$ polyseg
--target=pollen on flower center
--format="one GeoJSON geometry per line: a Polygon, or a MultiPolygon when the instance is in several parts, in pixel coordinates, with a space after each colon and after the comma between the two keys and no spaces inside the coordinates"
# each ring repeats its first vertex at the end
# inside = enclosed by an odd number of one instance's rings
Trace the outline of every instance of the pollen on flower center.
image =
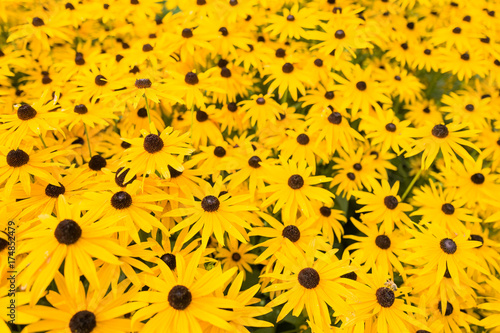
{"type": "Polygon", "coordinates": [[[442,305],[441,301],[439,301],[438,305],[438,309],[440,312],[446,316],[448,316],[452,314],[453,312],[453,307],[451,303],[447,302],[446,307],[447,308],[443,308],[442,305]]]}
{"type": "Polygon", "coordinates": [[[71,317],[69,324],[69,326],[71,333],[89,333],[93,331],[97,324],[95,315],[92,312],[85,310],[78,312],[71,317]]]}
{"type": "Polygon", "coordinates": [[[391,241],[389,237],[385,235],[378,235],[375,240],[375,244],[381,249],[385,250],[389,249],[391,245],[391,241]]]}
{"type": "Polygon", "coordinates": [[[95,78],[95,84],[99,86],[103,86],[107,84],[107,79],[102,75],[97,75],[95,78]]]}
{"type": "Polygon", "coordinates": [[[303,177],[297,174],[295,174],[289,177],[288,182],[289,187],[290,187],[295,190],[302,188],[304,184],[304,180],[303,177]]]}
{"type": "Polygon", "coordinates": [[[455,210],[454,206],[453,205],[449,203],[444,203],[441,208],[442,212],[446,214],[446,215],[450,215],[454,214],[455,210]]]}
{"type": "Polygon", "coordinates": [[[485,179],[484,175],[481,173],[478,173],[474,174],[470,177],[471,181],[475,184],[480,185],[484,183],[485,179]]]}
{"type": "Polygon", "coordinates": [[[17,111],[17,115],[19,119],[24,121],[32,119],[36,117],[37,113],[37,112],[34,108],[27,104],[24,104],[20,106],[17,111]]]}
{"type": "Polygon", "coordinates": [[[82,230],[78,223],[72,220],[68,219],[63,219],[65,220],[60,221],[55,230],[54,235],[57,240],[60,244],[70,245],[76,243],[82,235],[82,230]]]}
{"type": "Polygon", "coordinates": [[[199,110],[197,111],[196,112],[196,120],[199,122],[203,122],[207,120],[208,120],[209,117],[207,113],[203,111],[199,110]]]}
{"type": "Polygon", "coordinates": [[[312,289],[318,286],[320,279],[319,273],[314,269],[309,267],[301,270],[298,275],[298,281],[300,285],[307,289],[312,289]]]}
{"type": "Polygon", "coordinates": [[[457,245],[454,240],[453,240],[449,238],[445,238],[440,241],[440,247],[445,253],[450,254],[454,254],[457,250],[457,245]]]}
{"type": "Polygon", "coordinates": [[[288,239],[292,242],[295,242],[299,240],[301,235],[300,231],[296,226],[292,225],[289,225],[285,227],[282,232],[282,236],[288,239]]]}
{"type": "Polygon", "coordinates": [[[50,197],[52,198],[56,198],[60,195],[64,194],[65,192],[65,187],[60,182],[58,186],[52,184],[48,184],[45,189],[45,194],[50,197]]]}
{"type": "Polygon", "coordinates": [[[172,270],[175,270],[176,266],[176,257],[174,254],[170,253],[164,253],[166,254],[162,255],[160,259],[172,270]]]}
{"type": "Polygon", "coordinates": [[[223,147],[219,146],[215,147],[214,151],[214,155],[220,158],[224,157],[226,155],[226,151],[223,147]]]}
{"type": "Polygon", "coordinates": [[[395,197],[391,195],[390,196],[386,196],[384,199],[384,203],[387,208],[392,210],[396,208],[397,207],[399,203],[396,197],[395,197]]]}
{"type": "Polygon", "coordinates": [[[93,155],[89,162],[89,167],[90,169],[95,171],[99,171],[107,165],[106,159],[99,155],[93,155]]]}
{"type": "Polygon", "coordinates": [[[482,236],[474,234],[471,234],[470,236],[470,240],[474,241],[478,241],[481,242],[481,245],[476,247],[477,248],[481,248],[484,244],[484,240],[482,236]]]}
{"type": "Polygon", "coordinates": [[[197,74],[192,72],[190,72],[186,74],[185,79],[185,83],[192,85],[195,85],[199,83],[199,80],[197,74]]]}
{"type": "Polygon", "coordinates": [[[440,124],[436,125],[435,125],[432,130],[432,135],[438,138],[445,138],[448,136],[449,132],[448,127],[447,129],[446,125],[440,124]]]}
{"type": "Polygon", "coordinates": [[[385,287],[380,287],[382,288],[377,289],[376,294],[377,301],[382,307],[387,308],[392,306],[395,300],[395,296],[394,291],[390,289],[385,287]]]}
{"type": "Polygon", "coordinates": [[[137,178],[136,174],[132,179],[125,183],[124,181],[125,181],[126,176],[130,170],[128,167],[125,171],[121,172],[123,169],[123,167],[121,167],[116,171],[115,178],[115,182],[118,186],[123,188],[130,184],[135,180],[137,179],[137,178]]]}
{"type": "Polygon", "coordinates": [[[323,206],[320,209],[320,214],[325,217],[327,217],[331,216],[331,209],[329,207],[323,206]]]}
{"type": "Polygon", "coordinates": [[[332,112],[328,117],[328,121],[333,124],[337,125],[341,123],[342,121],[342,115],[338,112],[332,112]]]}
{"type": "Polygon", "coordinates": [[[112,207],[119,210],[129,208],[132,204],[132,198],[130,194],[124,191],[120,191],[112,195],[111,202],[112,207]]]}
{"type": "Polygon", "coordinates": [[[219,199],[216,197],[212,195],[209,195],[204,197],[201,203],[201,205],[205,212],[215,212],[219,209],[220,203],[219,199]]]}
{"type": "Polygon", "coordinates": [[[8,165],[12,167],[20,167],[28,163],[29,161],[29,155],[21,149],[16,149],[18,150],[11,150],[7,155],[6,160],[8,165]]]}
{"type": "Polygon", "coordinates": [[[80,114],[84,114],[88,113],[88,108],[83,104],[78,104],[80,105],[75,105],[74,110],[75,113],[80,114]]]}
{"type": "Polygon", "coordinates": [[[143,147],[148,153],[153,154],[162,150],[164,146],[164,143],[160,136],[159,136],[155,134],[148,134],[144,139],[143,147]]]}
{"type": "Polygon", "coordinates": [[[143,79],[137,79],[135,82],[135,87],[139,88],[140,89],[150,88],[152,86],[152,82],[147,78],[143,79]]]}
{"type": "Polygon", "coordinates": [[[253,168],[260,168],[260,163],[262,160],[257,156],[252,156],[248,161],[248,165],[253,168]]]}
{"type": "Polygon", "coordinates": [[[168,301],[171,307],[177,310],[185,310],[190,304],[192,300],[192,295],[188,288],[184,286],[180,285],[175,285],[170,291],[168,295],[168,301]]]}
{"type": "Polygon", "coordinates": [[[236,253],[233,253],[231,257],[233,261],[237,262],[241,260],[241,255],[239,253],[235,252],[236,253]]]}
{"type": "Polygon", "coordinates": [[[301,145],[307,145],[309,142],[310,141],[309,136],[303,133],[299,135],[298,135],[296,139],[297,143],[299,143],[301,145]]]}

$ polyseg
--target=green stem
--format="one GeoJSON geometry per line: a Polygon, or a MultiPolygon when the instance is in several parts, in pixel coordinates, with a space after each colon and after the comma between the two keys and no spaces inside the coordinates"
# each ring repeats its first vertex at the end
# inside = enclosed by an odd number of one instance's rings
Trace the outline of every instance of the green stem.
{"type": "Polygon", "coordinates": [[[47,147],[46,143],[45,143],[43,138],[41,134],[39,134],[39,136],[45,148],[47,148],[47,147]]]}
{"type": "Polygon", "coordinates": [[[92,158],[91,148],[89,136],[86,124],[84,122],[84,127],[87,140],[88,147],[89,151],[90,158],[92,158]]]}
{"type": "Polygon", "coordinates": [[[414,185],[420,176],[422,171],[421,167],[414,177],[406,190],[403,195],[401,199],[401,201],[404,201],[407,196],[414,185]]]}
{"type": "Polygon", "coordinates": [[[151,128],[151,119],[149,105],[148,100],[146,95],[144,94],[145,102],[148,116],[148,120],[151,128]]]}

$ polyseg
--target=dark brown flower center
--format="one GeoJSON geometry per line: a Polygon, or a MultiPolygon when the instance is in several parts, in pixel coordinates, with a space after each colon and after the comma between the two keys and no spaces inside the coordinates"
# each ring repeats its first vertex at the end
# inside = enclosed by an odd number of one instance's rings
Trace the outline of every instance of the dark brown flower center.
{"type": "Polygon", "coordinates": [[[395,300],[395,296],[394,291],[390,289],[385,287],[380,287],[382,288],[377,289],[376,294],[377,301],[382,307],[387,308],[388,308],[392,306],[395,300]]]}
{"type": "Polygon", "coordinates": [[[182,37],[186,38],[190,38],[194,36],[193,35],[192,29],[188,28],[184,28],[186,29],[183,29],[182,33],[182,37]]]}
{"type": "Polygon", "coordinates": [[[290,63],[285,63],[282,67],[283,74],[284,73],[288,73],[286,74],[293,72],[294,68],[294,66],[290,63]]]}
{"type": "Polygon", "coordinates": [[[353,164],[353,169],[357,171],[361,171],[362,169],[362,165],[360,163],[357,163],[353,164]]]}
{"type": "Polygon", "coordinates": [[[236,0],[230,0],[229,3],[231,6],[235,6],[238,5],[238,1],[236,0]]]}
{"type": "Polygon", "coordinates": [[[38,17],[34,17],[32,20],[32,25],[36,27],[39,27],[44,25],[44,23],[43,19],[42,19],[38,17]]]}
{"type": "Polygon", "coordinates": [[[226,151],[223,147],[219,146],[215,147],[214,151],[214,155],[220,158],[224,157],[226,155],[226,151]]]}
{"type": "Polygon", "coordinates": [[[48,184],[45,189],[45,194],[50,197],[52,198],[56,198],[60,195],[64,194],[65,192],[65,187],[60,182],[58,186],[52,184],[48,184]]]}
{"type": "Polygon", "coordinates": [[[334,92],[332,91],[327,91],[324,96],[326,99],[330,100],[334,98],[334,92]]]}
{"type": "Polygon", "coordinates": [[[481,173],[475,173],[477,174],[473,174],[470,178],[473,183],[479,185],[484,183],[485,179],[484,175],[481,173]]]}
{"type": "Polygon", "coordinates": [[[367,85],[364,81],[360,81],[356,83],[356,88],[361,91],[363,91],[367,89],[367,85]]]}
{"type": "Polygon", "coordinates": [[[99,171],[107,165],[106,159],[99,155],[93,155],[89,162],[89,167],[90,169],[95,171],[99,171]]]}
{"type": "Polygon", "coordinates": [[[482,236],[475,234],[471,234],[470,236],[470,240],[474,241],[478,241],[481,242],[481,245],[480,245],[475,248],[481,248],[484,244],[484,240],[482,236]]]}
{"type": "Polygon", "coordinates": [[[342,39],[346,37],[346,35],[344,31],[342,30],[338,30],[334,33],[336,34],[334,35],[336,39],[342,39]]]}
{"type": "Polygon", "coordinates": [[[438,306],[438,310],[443,314],[446,316],[448,316],[452,314],[453,312],[453,307],[451,303],[447,302],[446,307],[446,308],[443,307],[441,301],[439,301],[438,306]]]}
{"type": "Polygon", "coordinates": [[[228,36],[229,33],[228,32],[227,28],[223,27],[222,26],[219,30],[219,32],[220,32],[222,36],[228,36]]]}
{"type": "Polygon", "coordinates": [[[308,144],[310,140],[307,134],[301,133],[303,134],[298,135],[296,139],[297,143],[299,143],[301,145],[306,145],[308,144]]]}
{"type": "Polygon", "coordinates": [[[356,281],[357,279],[357,275],[354,271],[352,272],[351,272],[341,275],[341,278],[344,278],[356,281]]]}
{"type": "Polygon", "coordinates": [[[446,215],[450,215],[454,214],[455,210],[454,206],[453,205],[449,203],[444,203],[441,208],[442,212],[446,214],[446,215]]]}
{"type": "Polygon", "coordinates": [[[85,64],[85,60],[83,54],[79,52],[77,52],[75,56],[75,64],[80,66],[85,64]]]}
{"type": "Polygon", "coordinates": [[[195,85],[199,83],[199,80],[197,74],[192,72],[190,72],[186,74],[185,79],[185,83],[192,85],[195,85]]]}
{"type": "Polygon", "coordinates": [[[282,236],[288,239],[292,242],[295,242],[299,240],[301,235],[300,231],[296,226],[292,225],[287,225],[282,231],[282,236]]]}
{"type": "Polygon", "coordinates": [[[325,217],[327,217],[331,216],[331,209],[329,207],[323,206],[320,209],[320,214],[325,217]]]}
{"type": "Polygon", "coordinates": [[[129,70],[129,73],[136,74],[140,72],[140,71],[139,67],[135,66],[133,66],[133,68],[129,70]]]}
{"type": "Polygon", "coordinates": [[[32,119],[37,115],[37,111],[34,108],[27,104],[24,104],[20,106],[17,111],[17,115],[19,119],[24,121],[32,119]]]}
{"type": "Polygon", "coordinates": [[[259,105],[263,105],[267,102],[266,101],[264,98],[260,97],[256,99],[256,103],[259,105]]]}
{"type": "Polygon", "coordinates": [[[286,55],[286,50],[285,50],[282,48],[278,48],[275,53],[275,56],[279,58],[284,58],[286,55]]]}
{"type": "Polygon", "coordinates": [[[141,118],[147,118],[148,115],[147,110],[146,108],[142,107],[143,108],[139,108],[137,112],[137,116],[141,118]]]}
{"type": "Polygon", "coordinates": [[[290,187],[295,190],[302,188],[304,184],[304,180],[303,177],[297,174],[295,174],[289,177],[288,182],[289,187],[290,187]]]}
{"type": "Polygon", "coordinates": [[[467,53],[465,53],[461,55],[461,59],[465,61],[471,60],[470,59],[470,55],[467,53]]]}
{"type": "Polygon", "coordinates": [[[6,239],[0,238],[0,252],[2,252],[9,244],[9,243],[6,239]]]}
{"type": "Polygon", "coordinates": [[[219,199],[216,197],[212,195],[209,195],[204,197],[201,203],[201,205],[205,212],[215,212],[219,209],[220,203],[219,199]]]}
{"type": "Polygon", "coordinates": [[[118,210],[129,208],[132,204],[132,199],[131,195],[124,191],[120,191],[112,195],[111,202],[112,207],[113,207],[118,210]]]}
{"type": "Polygon", "coordinates": [[[309,267],[301,270],[298,275],[298,280],[301,286],[302,286],[307,289],[312,289],[318,286],[320,279],[319,273],[314,269],[309,267]]]}
{"type": "Polygon", "coordinates": [[[352,181],[354,181],[356,177],[354,173],[350,172],[347,173],[347,178],[352,181]]]}
{"type": "Polygon", "coordinates": [[[69,326],[71,333],[88,333],[92,332],[95,328],[97,324],[95,315],[92,312],[85,310],[78,312],[71,317],[69,324],[69,326]]]}
{"type": "Polygon", "coordinates": [[[20,167],[28,163],[29,161],[29,155],[21,149],[16,149],[18,150],[12,150],[7,154],[6,159],[8,165],[12,167],[20,167]]]}
{"type": "Polygon", "coordinates": [[[332,112],[328,117],[328,121],[333,124],[337,125],[341,123],[342,121],[342,115],[338,112],[332,112]]]}
{"type": "Polygon", "coordinates": [[[153,50],[153,46],[150,44],[144,44],[142,48],[142,51],[145,52],[149,52],[153,50]]]}
{"type": "Polygon", "coordinates": [[[97,75],[95,78],[95,84],[99,86],[103,86],[107,84],[107,79],[102,75],[97,75]]]}
{"type": "Polygon", "coordinates": [[[135,86],[140,89],[150,88],[152,86],[152,82],[148,79],[146,78],[144,79],[137,79],[135,82],[135,86]]]}
{"type": "Polygon", "coordinates": [[[228,78],[230,78],[232,75],[231,71],[227,68],[225,67],[223,68],[222,68],[220,73],[221,77],[228,78]]]}
{"type": "Polygon", "coordinates": [[[162,255],[160,259],[172,270],[175,270],[176,266],[176,257],[174,254],[170,253],[164,253],[166,254],[162,255]]]}
{"type": "Polygon", "coordinates": [[[158,152],[162,150],[164,146],[164,143],[162,139],[158,135],[154,134],[148,134],[144,139],[143,147],[148,153],[153,154],[158,152]]]}
{"type": "Polygon", "coordinates": [[[295,19],[296,18],[292,15],[288,15],[286,19],[287,19],[287,21],[293,22],[295,19]]]}
{"type": "Polygon", "coordinates": [[[126,176],[130,170],[129,168],[122,172],[123,168],[124,167],[120,167],[117,171],[115,175],[115,182],[118,186],[123,188],[130,184],[135,180],[138,178],[134,175],[134,176],[132,179],[125,183],[125,180],[126,176]]]}
{"type": "Polygon", "coordinates": [[[131,147],[131,144],[125,141],[122,141],[120,145],[123,149],[127,149],[131,147]]]}
{"type": "Polygon", "coordinates": [[[314,62],[315,66],[320,67],[324,66],[323,65],[323,60],[319,59],[315,59],[314,62]]]}
{"type": "Polygon", "coordinates": [[[70,245],[76,243],[82,235],[82,230],[80,226],[74,221],[69,219],[65,219],[60,221],[56,228],[54,232],[54,236],[60,244],[70,245]]]}
{"type": "Polygon", "coordinates": [[[389,249],[391,245],[391,241],[389,237],[385,235],[378,235],[375,240],[375,244],[381,249],[385,250],[389,249]]]}
{"type": "Polygon", "coordinates": [[[191,293],[187,287],[180,285],[175,285],[170,291],[168,295],[168,301],[171,307],[177,310],[185,310],[190,304],[192,300],[192,296],[191,293]]]}
{"type": "Polygon", "coordinates": [[[207,120],[208,120],[209,117],[207,113],[203,111],[199,110],[196,113],[196,120],[199,122],[203,122],[207,120]]]}
{"type": "Polygon", "coordinates": [[[248,161],[248,165],[253,168],[260,168],[260,163],[262,160],[257,156],[252,156],[248,161]]]}
{"type": "Polygon", "coordinates": [[[236,253],[233,253],[231,257],[233,261],[238,262],[240,259],[241,261],[241,255],[239,253],[235,252],[236,253]]]}
{"type": "Polygon", "coordinates": [[[445,138],[449,135],[449,131],[446,125],[440,124],[435,126],[434,126],[432,130],[432,135],[438,138],[445,138]]]}
{"type": "Polygon", "coordinates": [[[233,102],[229,103],[228,102],[227,107],[230,112],[236,112],[237,110],[237,104],[233,102]]]}
{"type": "Polygon", "coordinates": [[[84,114],[88,113],[88,108],[83,104],[78,104],[80,105],[75,105],[74,110],[75,113],[80,114],[84,114]]]}
{"type": "Polygon", "coordinates": [[[385,128],[388,132],[395,132],[396,130],[397,129],[395,124],[391,123],[390,123],[386,125],[385,128]]]}
{"type": "Polygon", "coordinates": [[[397,198],[391,195],[390,196],[386,196],[384,199],[384,203],[387,208],[392,210],[396,208],[397,207],[399,202],[398,202],[397,198]]]}
{"type": "Polygon", "coordinates": [[[466,110],[470,112],[474,111],[475,107],[474,109],[474,105],[470,104],[467,104],[465,107],[466,110]]]}
{"type": "Polygon", "coordinates": [[[457,245],[454,240],[453,240],[449,238],[445,238],[440,241],[440,247],[445,253],[450,254],[454,254],[457,250],[457,245]]]}
{"type": "Polygon", "coordinates": [[[169,165],[168,168],[168,169],[170,173],[170,177],[172,178],[176,178],[180,176],[181,174],[182,176],[183,171],[179,171],[175,169],[169,165]]]}
{"type": "Polygon", "coordinates": [[[68,2],[68,3],[65,4],[65,9],[72,10],[76,9],[75,8],[74,5],[68,2]]]}

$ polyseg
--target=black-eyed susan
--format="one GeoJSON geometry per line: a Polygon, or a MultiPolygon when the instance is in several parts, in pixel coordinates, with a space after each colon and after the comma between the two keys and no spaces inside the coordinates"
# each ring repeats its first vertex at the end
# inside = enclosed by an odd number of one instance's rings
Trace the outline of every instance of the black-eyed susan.
{"type": "Polygon", "coordinates": [[[233,237],[229,237],[229,241],[227,243],[227,248],[221,248],[217,251],[216,258],[220,258],[224,270],[226,270],[233,267],[237,267],[239,272],[243,275],[243,278],[245,278],[247,272],[252,272],[252,267],[249,265],[252,265],[257,257],[257,255],[249,252],[252,248],[252,245],[239,243],[237,239],[233,237]]]}

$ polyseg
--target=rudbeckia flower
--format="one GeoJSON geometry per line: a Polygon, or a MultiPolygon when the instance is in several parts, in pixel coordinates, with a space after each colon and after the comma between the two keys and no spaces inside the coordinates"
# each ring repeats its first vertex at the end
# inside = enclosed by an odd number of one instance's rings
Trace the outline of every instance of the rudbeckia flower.
{"type": "Polygon", "coordinates": [[[279,36],[279,42],[285,42],[289,38],[293,38],[298,39],[303,38],[307,38],[307,34],[305,29],[314,29],[319,22],[315,14],[315,10],[311,8],[303,8],[299,9],[299,5],[295,4],[291,9],[284,8],[282,14],[283,15],[271,15],[273,16],[267,20],[271,24],[263,30],[269,32],[272,37],[276,37],[279,36]]]}
{"type": "Polygon", "coordinates": [[[229,237],[229,241],[227,243],[227,248],[220,248],[217,252],[216,257],[221,261],[224,271],[233,267],[237,267],[239,272],[243,275],[243,278],[245,278],[247,272],[252,272],[252,268],[250,265],[254,264],[254,262],[258,255],[249,252],[253,247],[249,244],[240,244],[237,239],[233,237],[229,237]]]}

